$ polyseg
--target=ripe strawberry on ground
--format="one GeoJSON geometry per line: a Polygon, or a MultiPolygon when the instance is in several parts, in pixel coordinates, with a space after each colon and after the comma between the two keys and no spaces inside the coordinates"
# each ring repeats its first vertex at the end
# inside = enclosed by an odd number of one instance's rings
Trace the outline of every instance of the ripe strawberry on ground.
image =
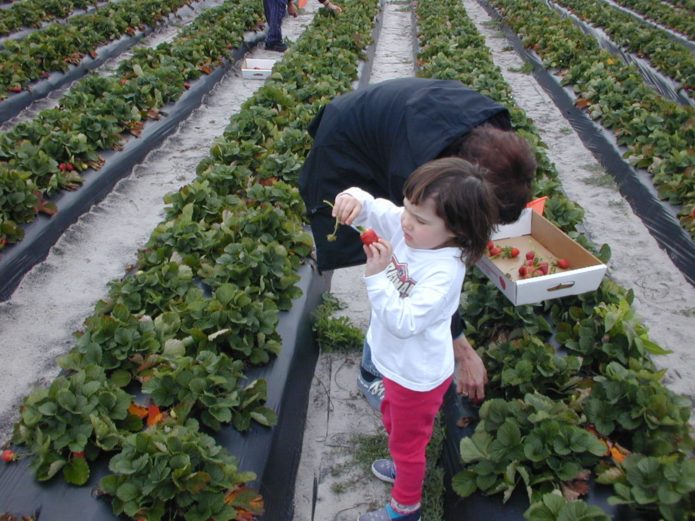
{"type": "Polygon", "coordinates": [[[13,462],[17,460],[17,455],[14,451],[9,449],[4,449],[0,455],[0,459],[6,463],[10,463],[13,462]]]}

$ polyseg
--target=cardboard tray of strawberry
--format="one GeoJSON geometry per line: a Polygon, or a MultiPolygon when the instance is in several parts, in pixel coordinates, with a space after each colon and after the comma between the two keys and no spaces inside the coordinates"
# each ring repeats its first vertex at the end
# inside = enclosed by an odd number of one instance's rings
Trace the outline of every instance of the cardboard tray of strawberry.
{"type": "Polygon", "coordinates": [[[478,268],[495,284],[514,305],[534,304],[546,300],[593,291],[598,287],[607,269],[606,265],[537,212],[526,209],[515,223],[498,227],[488,244],[487,251],[477,264],[478,268]]]}

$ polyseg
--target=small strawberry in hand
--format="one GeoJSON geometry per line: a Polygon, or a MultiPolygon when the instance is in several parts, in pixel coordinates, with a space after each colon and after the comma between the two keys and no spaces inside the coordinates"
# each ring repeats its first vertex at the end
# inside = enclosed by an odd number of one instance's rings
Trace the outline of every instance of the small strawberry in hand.
{"type": "Polygon", "coordinates": [[[17,456],[15,452],[14,451],[9,449],[4,449],[0,455],[0,459],[6,463],[10,463],[15,461],[17,460],[17,456]]]}
{"type": "Polygon", "coordinates": [[[379,241],[379,237],[375,231],[371,228],[361,229],[361,227],[357,227],[360,228],[360,238],[363,244],[368,246],[379,241]]]}

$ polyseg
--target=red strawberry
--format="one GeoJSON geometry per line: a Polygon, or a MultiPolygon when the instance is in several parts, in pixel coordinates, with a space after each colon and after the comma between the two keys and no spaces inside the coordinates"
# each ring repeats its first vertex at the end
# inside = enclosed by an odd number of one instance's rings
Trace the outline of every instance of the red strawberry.
{"type": "Polygon", "coordinates": [[[360,238],[363,244],[368,246],[379,241],[379,237],[375,231],[371,228],[368,228],[360,233],[360,238]]]}
{"type": "Polygon", "coordinates": [[[488,241],[486,246],[488,250],[489,250],[496,246],[495,245],[493,241],[492,240],[488,241]]]}
{"type": "Polygon", "coordinates": [[[535,252],[533,251],[528,251],[525,256],[527,260],[533,260],[535,256],[535,252]]]}
{"type": "Polygon", "coordinates": [[[503,250],[499,247],[495,246],[489,250],[489,254],[491,257],[495,257],[501,254],[503,250]]]}
{"type": "Polygon", "coordinates": [[[72,454],[74,458],[84,458],[85,456],[85,452],[83,451],[73,451],[72,454]]]}
{"type": "Polygon", "coordinates": [[[519,275],[524,278],[526,277],[528,273],[527,266],[523,265],[519,267],[519,275]]]}
{"type": "Polygon", "coordinates": [[[543,275],[547,275],[549,271],[549,263],[544,261],[539,263],[539,270],[541,271],[543,275]]]}
{"type": "Polygon", "coordinates": [[[507,247],[502,248],[502,256],[505,258],[516,258],[519,254],[520,252],[518,248],[512,247],[507,246],[507,247]]]}
{"type": "Polygon", "coordinates": [[[567,269],[570,267],[570,263],[567,259],[561,258],[562,259],[557,259],[557,261],[553,264],[559,268],[563,269],[567,269]]]}
{"type": "Polygon", "coordinates": [[[13,451],[9,449],[4,449],[0,455],[0,459],[6,463],[10,463],[16,461],[17,457],[16,453],[13,451]]]}

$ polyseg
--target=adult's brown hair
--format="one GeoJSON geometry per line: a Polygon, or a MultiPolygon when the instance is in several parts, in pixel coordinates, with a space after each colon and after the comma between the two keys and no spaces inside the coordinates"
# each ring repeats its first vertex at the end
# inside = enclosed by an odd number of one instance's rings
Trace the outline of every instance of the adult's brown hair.
{"type": "Polygon", "coordinates": [[[532,148],[526,140],[512,131],[507,131],[488,125],[481,125],[473,129],[465,135],[453,142],[440,153],[439,157],[459,157],[481,167],[485,172],[485,178],[492,186],[499,202],[498,215],[499,222],[504,224],[516,221],[532,195],[532,184],[537,164],[532,148]]]}

